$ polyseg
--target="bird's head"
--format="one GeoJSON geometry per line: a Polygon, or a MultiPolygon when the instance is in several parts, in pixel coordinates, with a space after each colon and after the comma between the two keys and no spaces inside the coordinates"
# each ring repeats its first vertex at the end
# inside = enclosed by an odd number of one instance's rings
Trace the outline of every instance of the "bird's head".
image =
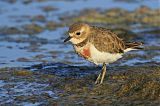
{"type": "Polygon", "coordinates": [[[90,32],[90,26],[88,24],[82,23],[74,23],[74,24],[70,26],[68,33],[69,33],[69,37],[63,41],[65,42],[70,41],[74,44],[78,44],[82,42],[86,39],[87,39],[88,36],[90,32]]]}

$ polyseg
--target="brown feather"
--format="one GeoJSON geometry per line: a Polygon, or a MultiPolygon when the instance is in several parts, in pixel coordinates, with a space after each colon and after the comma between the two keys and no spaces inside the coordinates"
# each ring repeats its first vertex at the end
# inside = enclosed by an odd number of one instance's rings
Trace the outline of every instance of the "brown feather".
{"type": "Polygon", "coordinates": [[[126,42],[125,45],[126,50],[128,48],[139,49],[143,49],[143,48],[139,46],[142,46],[143,43],[141,42],[126,42]]]}
{"type": "Polygon", "coordinates": [[[125,49],[125,45],[123,41],[121,40],[123,39],[118,38],[116,34],[112,33],[111,31],[101,27],[97,27],[93,26],[92,28],[91,26],[91,32],[93,33],[90,33],[89,40],[94,44],[95,48],[102,52],[117,53],[123,53],[123,52],[125,49]]]}

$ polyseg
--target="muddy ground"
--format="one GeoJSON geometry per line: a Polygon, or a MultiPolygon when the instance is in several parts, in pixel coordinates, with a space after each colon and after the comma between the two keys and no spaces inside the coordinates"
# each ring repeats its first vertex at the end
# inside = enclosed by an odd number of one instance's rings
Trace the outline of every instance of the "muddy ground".
{"type": "MultiPolygon", "coordinates": [[[[28,105],[26,104],[43,106],[46,105],[58,105],[62,106],[67,105],[82,105],[95,106],[100,105],[104,106],[109,105],[127,106],[130,105],[134,106],[136,105],[147,106],[145,105],[154,106],[158,106],[160,98],[160,66],[155,63],[149,63],[144,66],[125,66],[109,67],[107,73],[104,83],[101,85],[95,85],[94,82],[97,76],[98,71],[101,67],[94,67],[80,66],[82,67],[65,66],[62,64],[58,64],[64,66],[60,68],[53,67],[44,69],[37,69],[37,66],[33,66],[38,70],[31,71],[27,69],[5,68],[0,70],[0,81],[1,87],[0,92],[1,100],[1,104],[10,105],[28,105]],[[65,73],[63,72],[65,69],[65,73]]],[[[50,64],[50,66],[54,66],[54,64],[50,64]]]]}
{"type": "Polygon", "coordinates": [[[0,8],[0,19],[1,20],[0,31],[0,105],[8,106],[12,105],[35,106],[53,105],[66,106],[82,105],[93,106],[101,105],[120,106],[156,106],[160,105],[160,30],[160,23],[159,19],[160,13],[158,2],[151,0],[146,1],[132,0],[112,0],[108,1],[108,7],[105,3],[97,3],[95,4],[96,0],[91,1],[89,0],[80,1],[74,0],[59,0],[61,1],[53,0],[54,1],[46,0],[0,0],[1,7],[0,8]],[[70,44],[64,44],[63,41],[67,36],[68,26],[75,22],[84,22],[91,25],[102,26],[111,30],[126,41],[140,41],[144,43],[142,50],[129,52],[123,56],[123,58],[112,64],[107,65],[107,74],[104,83],[101,85],[95,85],[94,82],[101,69],[101,66],[97,66],[84,60],[83,58],[77,56],[70,44]]]}

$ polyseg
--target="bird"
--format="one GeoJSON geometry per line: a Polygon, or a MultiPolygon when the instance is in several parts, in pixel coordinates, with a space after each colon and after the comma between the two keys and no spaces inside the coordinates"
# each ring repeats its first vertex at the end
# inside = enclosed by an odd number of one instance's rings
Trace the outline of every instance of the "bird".
{"type": "Polygon", "coordinates": [[[102,65],[102,69],[97,78],[95,82],[95,84],[102,84],[106,73],[106,65],[114,62],[123,57],[124,54],[129,51],[134,50],[142,49],[142,42],[126,42],[122,40],[124,39],[119,38],[118,35],[117,35],[110,30],[106,28],[103,27],[93,26],[86,23],[75,22],[77,23],[73,23],[69,28],[68,33],[69,36],[64,40],[64,44],[65,43],[69,41],[73,44],[73,47],[75,51],[77,54],[90,62],[94,63],[96,65],[102,65]]]}

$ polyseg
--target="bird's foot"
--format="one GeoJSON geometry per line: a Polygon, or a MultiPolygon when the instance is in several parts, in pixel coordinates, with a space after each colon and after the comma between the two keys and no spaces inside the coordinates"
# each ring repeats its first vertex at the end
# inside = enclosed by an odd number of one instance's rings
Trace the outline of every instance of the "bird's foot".
{"type": "Polygon", "coordinates": [[[95,82],[95,84],[100,84],[101,74],[102,73],[100,73],[97,78],[95,82]]]}

